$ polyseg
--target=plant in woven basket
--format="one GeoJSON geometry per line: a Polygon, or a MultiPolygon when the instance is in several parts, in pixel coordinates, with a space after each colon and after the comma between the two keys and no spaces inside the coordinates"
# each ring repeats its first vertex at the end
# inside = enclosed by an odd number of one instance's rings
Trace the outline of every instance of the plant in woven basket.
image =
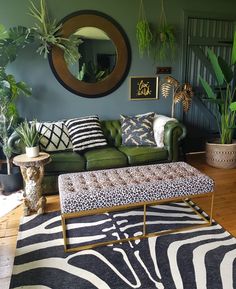
{"type": "Polygon", "coordinates": [[[173,58],[175,54],[176,46],[176,42],[173,27],[169,24],[167,22],[166,16],[164,8],[164,4],[163,0],[161,2],[161,10],[159,24],[159,28],[156,35],[155,36],[155,40],[156,44],[154,54],[155,59],[160,60],[165,60],[171,56],[173,58]]]}
{"type": "Polygon", "coordinates": [[[144,7],[143,0],[140,0],[139,17],[138,21],[136,25],[136,37],[138,45],[140,58],[141,57],[146,53],[149,55],[151,49],[151,45],[153,38],[149,23],[147,20],[147,19],[144,7]]]}
{"type": "Polygon", "coordinates": [[[193,93],[192,86],[188,83],[181,84],[174,78],[170,76],[164,77],[164,81],[161,86],[161,91],[162,95],[166,98],[170,95],[172,95],[172,103],[171,116],[174,117],[174,108],[176,103],[182,103],[184,112],[187,112],[190,108],[193,95],[193,93]]]}
{"type": "Polygon", "coordinates": [[[233,132],[235,128],[236,112],[236,99],[235,92],[236,94],[235,77],[236,51],[236,30],[234,36],[231,59],[231,64],[226,63],[224,59],[219,56],[217,57],[213,50],[209,49],[208,48],[207,53],[217,85],[215,87],[209,83],[200,76],[199,77],[200,82],[206,94],[207,98],[203,99],[208,102],[212,103],[215,109],[212,112],[217,122],[220,136],[220,140],[221,144],[231,144],[233,137],[233,132]]]}
{"type": "Polygon", "coordinates": [[[65,59],[68,64],[72,64],[77,63],[81,55],[78,50],[78,46],[83,42],[79,37],[73,34],[68,38],[62,37],[61,32],[62,24],[56,24],[56,20],[51,20],[49,16],[45,1],[46,0],[40,0],[40,6],[38,9],[33,2],[31,2],[30,15],[34,17],[38,21],[32,29],[34,31],[35,37],[40,43],[39,47],[36,51],[40,54],[44,54],[45,59],[50,51],[51,46],[56,46],[64,51],[65,59]]]}

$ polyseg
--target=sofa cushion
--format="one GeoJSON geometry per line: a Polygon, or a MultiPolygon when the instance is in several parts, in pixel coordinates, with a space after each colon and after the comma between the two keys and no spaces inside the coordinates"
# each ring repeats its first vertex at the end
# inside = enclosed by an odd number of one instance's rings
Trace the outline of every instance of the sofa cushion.
{"type": "Polygon", "coordinates": [[[101,127],[103,131],[105,137],[107,141],[109,146],[113,147],[117,147],[121,145],[122,141],[121,134],[121,125],[119,120],[104,120],[106,121],[101,121],[101,127]]]}
{"type": "Polygon", "coordinates": [[[76,153],[71,151],[66,151],[68,152],[60,152],[50,153],[51,158],[53,162],[51,162],[45,166],[45,171],[46,173],[57,172],[62,172],[60,173],[67,172],[72,172],[81,171],[85,170],[85,161],[84,157],[79,154],[76,153]]]}
{"type": "Polygon", "coordinates": [[[36,127],[40,134],[42,135],[40,139],[40,146],[41,150],[48,152],[58,151],[69,150],[67,149],[72,149],[72,144],[70,140],[68,130],[63,121],[59,121],[55,122],[38,122],[36,123],[36,127]]]}
{"type": "Polygon", "coordinates": [[[164,148],[160,148],[147,146],[131,147],[126,146],[123,146],[119,147],[119,150],[127,156],[129,164],[132,165],[137,165],[142,164],[153,163],[165,160],[167,160],[168,156],[168,152],[164,148]]]}
{"type": "Polygon", "coordinates": [[[126,156],[115,148],[107,147],[108,148],[103,148],[91,150],[83,154],[86,159],[87,163],[86,169],[88,170],[92,170],[110,168],[126,166],[128,164],[126,156]]]}
{"type": "Polygon", "coordinates": [[[98,116],[92,115],[94,116],[89,116],[85,117],[69,119],[65,123],[68,129],[69,133],[73,146],[73,150],[76,152],[83,152],[90,149],[94,149],[94,148],[107,146],[107,142],[102,131],[100,123],[98,116]]]}
{"type": "Polygon", "coordinates": [[[156,143],[154,137],[153,127],[154,113],[149,113],[147,114],[139,115],[131,117],[131,116],[120,115],[122,134],[122,145],[131,146],[156,146],[156,143]]]}

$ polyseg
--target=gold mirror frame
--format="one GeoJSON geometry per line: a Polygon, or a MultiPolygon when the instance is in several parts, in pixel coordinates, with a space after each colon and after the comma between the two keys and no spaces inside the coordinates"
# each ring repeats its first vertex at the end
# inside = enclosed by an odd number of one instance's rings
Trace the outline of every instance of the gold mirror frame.
{"type": "Polygon", "coordinates": [[[60,48],[53,46],[49,55],[49,61],[52,71],[59,82],[67,89],[73,93],[83,97],[92,98],[104,96],[109,94],[118,88],[127,76],[130,67],[131,57],[131,51],[128,39],[122,27],[111,17],[101,12],[90,10],[83,10],[71,14],[67,16],[61,21],[62,25],[62,37],[68,37],[82,27],[92,26],[103,30],[111,40],[116,48],[117,57],[116,60],[116,64],[112,72],[107,77],[100,81],[95,83],[88,83],[78,80],[69,70],[65,60],[63,51],[60,48]]]}

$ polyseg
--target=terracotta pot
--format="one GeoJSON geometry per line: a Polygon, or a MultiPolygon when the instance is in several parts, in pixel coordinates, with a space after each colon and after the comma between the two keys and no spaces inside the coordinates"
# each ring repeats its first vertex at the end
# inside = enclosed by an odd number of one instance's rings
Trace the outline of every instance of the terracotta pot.
{"type": "Polygon", "coordinates": [[[218,168],[230,169],[231,168],[236,168],[236,141],[235,141],[231,144],[220,144],[220,143],[216,141],[215,143],[211,142],[207,142],[206,145],[206,162],[211,166],[218,168]]]}
{"type": "Polygon", "coordinates": [[[31,158],[33,158],[39,156],[39,146],[34,146],[36,147],[26,147],[25,149],[26,151],[26,155],[31,158]]]}

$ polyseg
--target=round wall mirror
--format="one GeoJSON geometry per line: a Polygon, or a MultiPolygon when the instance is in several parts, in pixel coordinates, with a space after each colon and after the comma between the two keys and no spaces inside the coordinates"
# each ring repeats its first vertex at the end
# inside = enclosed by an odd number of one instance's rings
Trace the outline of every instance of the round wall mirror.
{"type": "Polygon", "coordinates": [[[77,30],[73,35],[77,36],[82,42],[79,46],[78,49],[81,56],[78,62],[73,64],[68,65],[70,72],[78,79],[85,82],[90,83],[96,83],[103,80],[111,74],[115,67],[116,63],[117,54],[115,45],[106,33],[102,30],[98,28],[94,27],[84,27],[77,30]]]}
{"type": "Polygon", "coordinates": [[[62,36],[67,38],[74,34],[80,38],[83,42],[78,46],[78,50],[81,56],[78,62],[72,65],[67,64],[65,60],[63,51],[57,47],[53,47],[49,56],[49,61],[53,72],[57,79],[65,88],[74,93],[81,96],[90,98],[103,96],[107,95],[118,88],[126,77],[129,70],[131,54],[129,42],[125,33],[122,28],[115,20],[103,13],[90,10],[84,10],[70,14],[61,21],[62,25],[62,36]]]}

